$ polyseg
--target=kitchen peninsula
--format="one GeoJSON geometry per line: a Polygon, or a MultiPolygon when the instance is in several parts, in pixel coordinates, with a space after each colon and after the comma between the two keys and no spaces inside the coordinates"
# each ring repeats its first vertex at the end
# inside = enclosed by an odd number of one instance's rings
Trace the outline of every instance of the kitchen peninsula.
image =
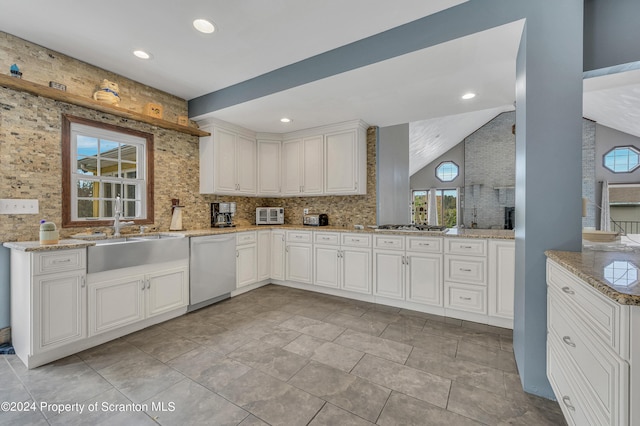
{"type": "Polygon", "coordinates": [[[547,374],[567,421],[571,424],[636,425],[640,420],[640,407],[631,401],[637,401],[640,394],[640,283],[638,279],[638,266],[640,262],[640,251],[633,249],[626,251],[599,251],[585,249],[581,252],[547,251],[548,313],[547,374]]]}

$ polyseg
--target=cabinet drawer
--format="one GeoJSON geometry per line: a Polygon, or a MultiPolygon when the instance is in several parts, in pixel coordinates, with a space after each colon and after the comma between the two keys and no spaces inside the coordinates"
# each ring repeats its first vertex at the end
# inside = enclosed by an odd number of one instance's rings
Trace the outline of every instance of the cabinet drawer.
{"type": "Polygon", "coordinates": [[[623,337],[626,330],[621,325],[629,323],[629,313],[628,306],[622,306],[604,296],[551,260],[547,260],[547,278],[549,286],[558,290],[558,296],[562,302],[574,308],[581,318],[580,322],[584,323],[586,327],[624,359],[628,359],[629,348],[622,344],[626,341],[623,337]]]}
{"type": "Polygon", "coordinates": [[[72,250],[63,250],[38,253],[34,254],[33,271],[33,275],[37,275],[60,272],[69,271],[79,269],[85,269],[86,249],[74,249],[72,250]]]}
{"type": "Polygon", "coordinates": [[[442,238],[407,237],[407,251],[412,251],[434,253],[442,253],[442,238]]]}
{"type": "Polygon", "coordinates": [[[340,244],[339,234],[334,232],[333,233],[321,232],[314,232],[314,243],[319,244],[336,245],[340,244]]]}
{"type": "Polygon", "coordinates": [[[374,248],[382,249],[397,250],[404,250],[404,236],[388,236],[374,235],[374,248]]]}
{"type": "Polygon", "coordinates": [[[560,296],[556,290],[552,288],[549,293],[548,320],[548,341],[553,342],[572,364],[579,374],[577,378],[581,389],[599,424],[613,425],[626,424],[626,412],[623,395],[628,395],[629,389],[629,369],[628,364],[584,330],[584,326],[574,311],[563,303],[560,296]]]}
{"type": "Polygon", "coordinates": [[[257,235],[255,231],[251,231],[249,232],[245,232],[237,233],[236,236],[236,244],[238,245],[242,245],[247,244],[256,243],[257,239],[257,235]]]}
{"type": "Polygon", "coordinates": [[[486,240],[478,239],[467,239],[449,238],[445,238],[445,253],[450,254],[455,254],[479,256],[486,256],[486,240]]]}
{"type": "Polygon", "coordinates": [[[290,242],[295,242],[312,243],[312,233],[309,231],[287,231],[287,241],[290,242]]]}
{"type": "Polygon", "coordinates": [[[486,292],[484,288],[480,287],[454,283],[445,283],[445,308],[448,308],[475,313],[486,314],[486,292]]]}
{"type": "Polygon", "coordinates": [[[371,247],[371,236],[362,234],[342,234],[342,240],[341,242],[343,246],[358,247],[371,247]]]}
{"type": "Polygon", "coordinates": [[[486,285],[486,272],[487,260],[484,258],[478,258],[462,256],[457,256],[445,255],[445,280],[477,285],[486,285]]]}
{"type": "Polygon", "coordinates": [[[553,345],[548,345],[548,355],[547,374],[561,409],[567,422],[571,426],[577,426],[595,424],[590,418],[587,413],[584,401],[584,397],[576,390],[577,384],[573,376],[567,367],[560,362],[562,356],[560,351],[553,345]]]}

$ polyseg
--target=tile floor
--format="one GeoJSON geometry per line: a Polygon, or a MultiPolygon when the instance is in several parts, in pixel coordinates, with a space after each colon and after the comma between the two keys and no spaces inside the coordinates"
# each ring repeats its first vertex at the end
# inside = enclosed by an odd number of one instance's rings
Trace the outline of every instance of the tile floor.
{"type": "Polygon", "coordinates": [[[81,425],[92,424],[143,425],[147,424],[178,425],[371,425],[563,425],[564,421],[557,403],[523,393],[513,357],[510,330],[277,286],[270,285],[30,371],[14,355],[0,358],[0,401],[78,404],[85,412],[56,412],[54,406],[27,412],[0,412],[0,425],[81,425]]]}

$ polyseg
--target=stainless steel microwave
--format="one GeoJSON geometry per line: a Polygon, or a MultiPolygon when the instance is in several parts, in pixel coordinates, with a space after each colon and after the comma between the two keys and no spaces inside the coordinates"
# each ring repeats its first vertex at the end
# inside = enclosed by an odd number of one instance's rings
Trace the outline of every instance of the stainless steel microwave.
{"type": "Polygon", "coordinates": [[[256,210],[256,225],[284,224],[284,208],[278,207],[257,207],[256,210]]]}

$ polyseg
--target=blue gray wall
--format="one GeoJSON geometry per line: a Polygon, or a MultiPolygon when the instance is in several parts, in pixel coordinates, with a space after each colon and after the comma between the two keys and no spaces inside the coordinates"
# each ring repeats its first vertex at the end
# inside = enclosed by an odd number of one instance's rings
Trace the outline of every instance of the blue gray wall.
{"type": "Polygon", "coordinates": [[[410,188],[409,165],[409,123],[393,126],[379,128],[377,147],[377,218],[378,224],[399,224],[410,223],[410,188]]]}

